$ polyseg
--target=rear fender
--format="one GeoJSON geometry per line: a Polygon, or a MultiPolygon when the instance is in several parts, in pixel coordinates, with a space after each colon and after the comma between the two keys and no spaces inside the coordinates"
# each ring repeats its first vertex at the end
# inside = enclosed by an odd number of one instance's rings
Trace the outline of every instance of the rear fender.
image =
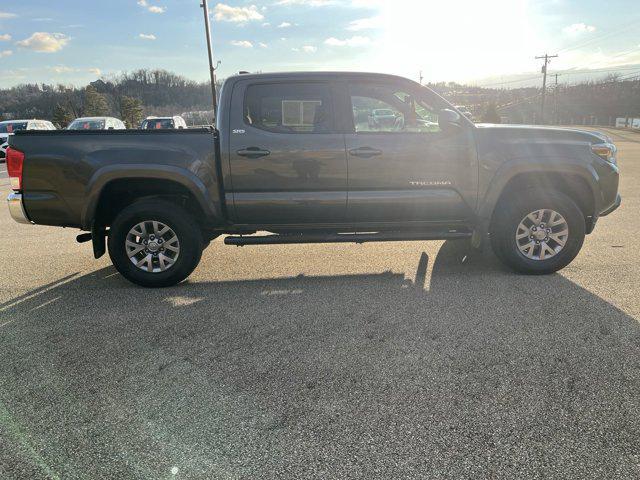
{"type": "Polygon", "coordinates": [[[208,190],[202,181],[190,171],[176,166],[152,164],[134,165],[113,165],[104,167],[96,171],[87,185],[87,201],[81,219],[83,230],[91,230],[101,193],[108,184],[115,180],[138,179],[153,179],[171,181],[179,184],[184,187],[194,196],[205,215],[207,222],[223,221],[223,214],[212,200],[208,190]]]}

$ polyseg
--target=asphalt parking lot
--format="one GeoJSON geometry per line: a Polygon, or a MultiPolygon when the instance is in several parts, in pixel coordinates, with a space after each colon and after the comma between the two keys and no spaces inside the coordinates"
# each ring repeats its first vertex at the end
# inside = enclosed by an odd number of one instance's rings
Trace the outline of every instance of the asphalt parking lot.
{"type": "MultiPolygon", "coordinates": [[[[416,242],[393,244],[250,247],[238,248],[212,244],[192,278],[176,288],[153,291],[131,286],[114,271],[106,257],[95,262],[88,246],[75,243],[75,231],[13,224],[4,205],[0,206],[0,478],[147,479],[193,478],[224,479],[408,479],[634,479],[640,472],[640,133],[611,132],[621,151],[623,207],[612,216],[603,218],[576,261],[558,275],[526,278],[506,271],[492,256],[470,253],[462,242],[416,242]]],[[[4,198],[9,189],[4,166],[0,166],[0,192],[4,198]]]]}

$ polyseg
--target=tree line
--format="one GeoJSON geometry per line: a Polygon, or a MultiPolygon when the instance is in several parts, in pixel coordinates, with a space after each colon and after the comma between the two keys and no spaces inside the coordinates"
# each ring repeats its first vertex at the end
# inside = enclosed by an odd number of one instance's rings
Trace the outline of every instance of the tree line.
{"type": "Polygon", "coordinates": [[[210,83],[192,81],[169,71],[142,69],[112,78],[97,80],[84,87],[72,87],[64,85],[34,84],[27,84],[0,90],[0,119],[35,118],[52,120],[60,129],[66,127],[73,119],[84,116],[113,116],[122,119],[129,128],[136,128],[147,115],[170,116],[190,112],[192,121],[198,123],[211,123],[211,92],[210,83]]]}
{"type": "MultiPolygon", "coordinates": [[[[137,127],[143,118],[149,115],[163,116],[183,114],[189,124],[209,124],[213,121],[211,109],[211,91],[209,82],[196,82],[164,70],[141,69],[111,78],[97,80],[84,87],[72,87],[63,85],[27,84],[0,90],[0,119],[17,118],[38,118],[51,120],[59,127],[65,127],[75,118],[82,116],[114,116],[120,118],[131,128],[137,127]]],[[[617,117],[640,117],[640,79],[625,79],[618,76],[611,76],[603,80],[548,88],[544,123],[568,124],[591,123],[607,124],[617,117]]],[[[458,84],[453,82],[428,85],[456,105],[465,105],[473,112],[476,119],[493,123],[503,120],[512,123],[542,123],[540,116],[541,88],[485,88],[458,84]]]]}
{"type": "Polygon", "coordinates": [[[612,75],[602,80],[585,82],[574,85],[562,84],[548,87],[546,97],[544,121],[541,117],[541,99],[542,89],[534,87],[516,88],[485,88],[461,85],[454,83],[441,83],[429,85],[435,90],[454,104],[468,106],[478,120],[492,123],[501,119],[509,123],[586,124],[608,125],[614,122],[617,117],[625,117],[640,118],[640,77],[626,78],[616,75],[612,75]]]}

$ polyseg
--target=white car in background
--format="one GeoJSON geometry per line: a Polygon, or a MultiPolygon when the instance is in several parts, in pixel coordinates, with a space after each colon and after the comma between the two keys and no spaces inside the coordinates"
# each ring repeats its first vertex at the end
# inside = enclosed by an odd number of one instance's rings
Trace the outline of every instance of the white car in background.
{"type": "Polygon", "coordinates": [[[23,130],[56,130],[56,127],[49,121],[33,119],[31,120],[12,120],[0,122],[0,162],[4,162],[6,158],[6,151],[8,147],[8,142],[9,136],[13,135],[16,131],[23,130]]]}
{"type": "Polygon", "coordinates": [[[74,120],[67,128],[67,130],[125,130],[126,128],[125,124],[119,119],[111,117],[82,117],[74,120]]]}
{"type": "Polygon", "coordinates": [[[175,116],[171,117],[148,117],[141,123],[140,129],[147,130],[151,130],[180,129],[184,129],[188,128],[186,122],[183,117],[179,116],[175,116]]]}
{"type": "Polygon", "coordinates": [[[455,106],[456,109],[466,117],[470,120],[473,121],[473,114],[469,109],[468,107],[464,106],[455,106]]]}

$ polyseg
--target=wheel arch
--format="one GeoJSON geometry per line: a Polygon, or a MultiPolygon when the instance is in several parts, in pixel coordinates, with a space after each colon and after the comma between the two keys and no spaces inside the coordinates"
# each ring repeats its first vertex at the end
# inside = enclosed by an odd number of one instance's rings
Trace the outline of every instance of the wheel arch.
{"type": "Polygon", "coordinates": [[[547,161],[534,163],[526,161],[507,164],[497,172],[480,207],[480,217],[488,230],[500,203],[514,193],[523,189],[534,189],[538,190],[551,189],[561,192],[570,197],[578,206],[584,215],[587,232],[591,231],[598,211],[597,190],[598,175],[590,166],[583,163],[573,163],[560,162],[556,159],[547,159],[547,161]]]}
{"type": "Polygon", "coordinates": [[[87,203],[81,219],[83,229],[90,230],[95,223],[107,227],[119,209],[139,199],[157,197],[179,203],[193,213],[197,220],[212,225],[222,221],[223,217],[216,205],[211,201],[208,190],[201,180],[190,172],[176,167],[157,165],[139,165],[107,167],[97,172],[92,178],[87,188],[87,203]]]}

